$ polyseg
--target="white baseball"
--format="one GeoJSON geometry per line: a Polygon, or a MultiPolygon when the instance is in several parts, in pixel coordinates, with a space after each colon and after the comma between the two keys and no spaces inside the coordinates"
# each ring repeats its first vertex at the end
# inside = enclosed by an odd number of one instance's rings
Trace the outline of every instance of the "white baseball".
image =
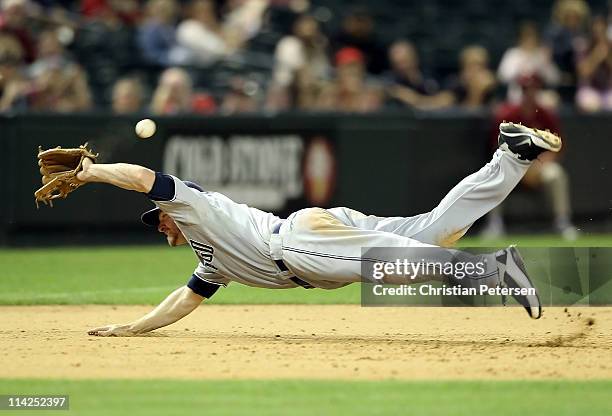
{"type": "Polygon", "coordinates": [[[136,124],[135,129],[136,134],[141,138],[145,139],[150,137],[154,135],[156,131],[156,125],[154,121],[150,119],[143,119],[136,124]]]}

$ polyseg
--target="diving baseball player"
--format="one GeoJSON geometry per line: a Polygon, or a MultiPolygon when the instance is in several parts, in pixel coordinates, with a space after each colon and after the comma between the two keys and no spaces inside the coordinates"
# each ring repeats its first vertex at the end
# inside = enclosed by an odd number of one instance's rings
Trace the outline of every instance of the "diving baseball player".
{"type": "MultiPolygon", "coordinates": [[[[506,198],[539,154],[545,151],[560,151],[561,139],[554,134],[511,123],[501,123],[500,128],[499,147],[489,163],[457,184],[432,211],[412,217],[381,217],[366,215],[348,208],[308,208],[293,213],[286,219],[232,201],[223,195],[207,191],[192,183],[136,165],[124,164],[96,164],[87,158],[77,176],[78,181],[108,183],[121,188],[144,193],[157,207],[141,215],[142,222],[164,233],[170,246],[189,244],[199,261],[188,283],[172,293],[150,313],[131,323],[98,327],[88,331],[91,336],[127,336],[144,333],[174,323],[191,312],[220,288],[234,281],[250,286],[280,289],[297,287],[331,289],[362,281],[361,262],[373,260],[362,257],[362,247],[404,248],[409,262],[423,261],[423,252],[412,248],[447,246],[461,237],[476,220],[484,215],[506,198]]],[[[541,304],[517,250],[513,246],[495,253],[476,256],[447,248],[448,259],[476,257],[485,264],[483,272],[477,276],[466,276],[461,284],[484,284],[488,286],[531,290],[532,294],[519,294],[519,290],[510,294],[527,310],[530,317],[537,319],[541,316],[541,304]]],[[[437,278],[424,272],[419,281],[437,278]]],[[[394,259],[374,259],[388,262],[394,259]]]]}

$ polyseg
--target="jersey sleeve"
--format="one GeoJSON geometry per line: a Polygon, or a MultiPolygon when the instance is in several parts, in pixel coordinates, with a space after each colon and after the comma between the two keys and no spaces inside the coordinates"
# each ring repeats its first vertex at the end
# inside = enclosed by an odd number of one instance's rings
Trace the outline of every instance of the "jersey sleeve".
{"type": "Polygon", "coordinates": [[[173,176],[157,172],[154,184],[151,190],[147,195],[161,210],[169,214],[175,220],[187,224],[195,224],[199,222],[200,218],[200,213],[198,209],[205,205],[205,198],[202,197],[200,192],[189,187],[179,179],[173,176]]]}
{"type": "Polygon", "coordinates": [[[210,270],[200,262],[194,271],[192,275],[203,281],[214,285],[226,287],[231,281],[231,280],[221,275],[210,270]]]}

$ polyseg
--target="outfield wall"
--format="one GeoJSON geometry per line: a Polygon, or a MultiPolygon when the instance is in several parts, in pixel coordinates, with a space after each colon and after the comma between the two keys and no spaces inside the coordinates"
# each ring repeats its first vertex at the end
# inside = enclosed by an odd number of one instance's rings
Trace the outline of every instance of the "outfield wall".
{"type": "MultiPolygon", "coordinates": [[[[490,153],[490,122],[487,114],[446,113],[424,114],[402,112],[361,116],[288,114],[226,117],[157,117],[158,131],[153,138],[146,140],[135,138],[133,127],[138,118],[103,115],[29,115],[0,117],[0,130],[3,144],[0,163],[0,173],[8,190],[0,209],[0,244],[30,245],[69,240],[74,243],[147,241],[152,235],[143,231],[136,220],[139,212],[151,204],[142,196],[98,184],[88,185],[52,208],[35,208],[33,193],[40,183],[36,157],[37,147],[76,146],[87,140],[100,153],[102,162],[128,162],[140,164],[198,182],[208,189],[222,192],[239,201],[284,215],[306,206],[345,206],[380,215],[411,215],[430,210],[457,181],[485,163],[490,153]]],[[[566,148],[563,161],[571,177],[572,201],[577,222],[601,231],[612,214],[612,175],[608,174],[612,143],[609,134],[612,117],[567,114],[562,117],[566,148]]],[[[520,190],[513,194],[506,208],[508,216],[526,223],[541,221],[546,218],[542,194],[520,190]]]]}

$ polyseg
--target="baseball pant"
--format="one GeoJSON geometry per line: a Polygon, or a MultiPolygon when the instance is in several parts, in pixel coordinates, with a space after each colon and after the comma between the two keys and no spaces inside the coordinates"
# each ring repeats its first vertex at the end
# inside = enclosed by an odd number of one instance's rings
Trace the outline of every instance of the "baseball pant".
{"type": "MultiPolygon", "coordinates": [[[[318,287],[339,287],[333,283],[345,284],[361,281],[362,250],[373,247],[414,248],[423,248],[449,245],[460,238],[476,220],[484,215],[505,199],[520,180],[532,162],[521,161],[504,151],[498,149],[489,163],[457,184],[432,211],[412,217],[380,217],[369,215],[344,207],[327,209],[309,208],[291,214],[278,231],[282,241],[282,259],[295,275],[318,287]]],[[[494,255],[474,256],[447,248],[445,255],[438,249],[434,260],[438,261],[442,258],[455,259],[460,258],[475,262],[486,259],[487,268],[486,274],[492,276],[497,269],[494,255]]],[[[408,262],[428,261],[428,250],[402,250],[408,262]]],[[[499,281],[496,276],[487,283],[493,286],[499,281]]],[[[380,258],[375,260],[394,262],[396,258],[380,258]]],[[[434,276],[423,276],[424,280],[434,276]]]]}

